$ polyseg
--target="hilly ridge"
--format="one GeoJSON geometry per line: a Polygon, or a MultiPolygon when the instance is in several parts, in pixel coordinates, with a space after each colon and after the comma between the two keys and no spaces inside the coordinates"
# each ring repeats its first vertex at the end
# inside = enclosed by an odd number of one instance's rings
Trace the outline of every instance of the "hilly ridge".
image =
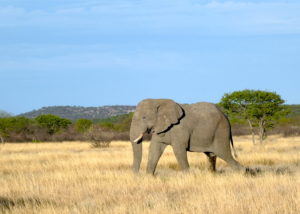
{"type": "Polygon", "coordinates": [[[109,106],[93,107],[71,106],[51,106],[40,108],[42,109],[35,110],[21,114],[18,116],[23,116],[29,118],[34,118],[40,115],[47,114],[51,114],[55,115],[72,120],[76,120],[82,118],[91,119],[89,120],[101,119],[129,113],[134,111],[135,110],[135,106],[120,105],[117,105],[113,106],[109,106]]]}
{"type": "Polygon", "coordinates": [[[291,117],[300,116],[300,105],[298,104],[299,105],[294,104],[292,105],[286,105],[290,108],[291,112],[289,116],[291,117]]]}
{"type": "MultiPolygon", "coordinates": [[[[116,105],[112,106],[89,107],[77,106],[53,106],[43,107],[37,110],[33,110],[19,115],[17,116],[23,116],[29,118],[34,118],[40,115],[45,114],[51,114],[55,115],[72,120],[76,120],[82,118],[93,120],[108,118],[120,115],[129,113],[135,111],[136,106],[122,105],[116,105]]],[[[286,106],[292,110],[288,117],[300,117],[300,105],[291,104],[286,106]]],[[[0,110],[0,117],[8,117],[13,116],[8,113],[0,110]]]]}
{"type": "Polygon", "coordinates": [[[0,118],[5,117],[10,117],[11,115],[11,114],[3,110],[0,110],[0,118]]]}

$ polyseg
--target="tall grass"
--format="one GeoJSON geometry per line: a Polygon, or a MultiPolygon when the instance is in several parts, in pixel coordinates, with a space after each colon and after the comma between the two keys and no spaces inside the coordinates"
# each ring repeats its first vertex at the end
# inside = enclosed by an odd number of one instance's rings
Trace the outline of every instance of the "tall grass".
{"type": "Polygon", "coordinates": [[[132,152],[130,142],[112,142],[109,148],[96,149],[91,147],[89,143],[74,142],[33,144],[5,144],[0,151],[0,213],[88,213],[202,213],[264,213],[300,213],[299,176],[300,168],[300,138],[288,138],[270,137],[268,141],[264,147],[253,147],[250,137],[239,137],[235,139],[240,163],[252,167],[260,167],[262,172],[256,176],[249,176],[241,172],[232,171],[225,162],[218,160],[217,165],[218,173],[212,173],[207,170],[207,161],[205,155],[197,153],[189,153],[190,172],[185,173],[178,170],[178,166],[171,148],[167,148],[159,163],[156,176],[150,176],[145,173],[147,151],[148,143],[144,143],[144,152],[141,173],[135,176],[131,171],[132,152]]]}

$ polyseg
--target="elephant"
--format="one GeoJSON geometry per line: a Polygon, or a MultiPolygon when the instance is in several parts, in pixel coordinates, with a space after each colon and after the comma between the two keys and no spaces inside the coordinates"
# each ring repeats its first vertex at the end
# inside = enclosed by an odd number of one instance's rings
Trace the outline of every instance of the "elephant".
{"type": "Polygon", "coordinates": [[[149,150],[148,162],[146,172],[150,174],[154,175],[157,164],[167,145],[171,145],[177,161],[182,170],[189,170],[189,165],[187,155],[187,151],[192,152],[204,152],[208,158],[209,168],[212,172],[216,170],[216,158],[219,157],[229,164],[232,168],[240,170],[245,168],[241,164],[234,159],[232,154],[231,147],[235,155],[232,137],[231,126],[228,119],[224,113],[214,104],[206,102],[202,102],[191,104],[179,104],[170,99],[143,99],[137,106],[133,116],[130,128],[130,139],[133,151],[133,171],[137,173],[139,172],[142,156],[142,142],[145,135],[147,133],[152,135],[149,150]]]}

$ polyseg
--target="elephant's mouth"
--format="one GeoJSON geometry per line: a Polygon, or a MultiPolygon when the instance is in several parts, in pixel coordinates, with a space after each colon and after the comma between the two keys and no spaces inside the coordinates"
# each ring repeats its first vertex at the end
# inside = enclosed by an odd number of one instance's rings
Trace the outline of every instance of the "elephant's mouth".
{"type": "Polygon", "coordinates": [[[154,133],[154,129],[152,128],[148,128],[146,131],[147,134],[151,134],[154,133]]]}

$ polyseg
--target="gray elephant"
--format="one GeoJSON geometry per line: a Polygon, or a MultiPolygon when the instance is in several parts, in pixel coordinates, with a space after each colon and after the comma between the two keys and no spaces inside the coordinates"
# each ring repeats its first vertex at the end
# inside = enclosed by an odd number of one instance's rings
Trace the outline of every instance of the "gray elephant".
{"type": "Polygon", "coordinates": [[[139,103],[134,114],[130,130],[130,139],[132,144],[134,160],[133,161],[133,170],[138,173],[142,157],[142,144],[143,136],[147,133],[151,133],[152,137],[149,150],[147,169],[147,173],[154,174],[158,162],[163,152],[167,145],[171,145],[177,160],[182,170],[187,170],[189,167],[187,156],[187,151],[194,152],[202,152],[207,155],[209,162],[209,169],[215,172],[216,160],[216,156],[222,159],[235,169],[240,169],[244,168],[233,158],[231,151],[230,140],[234,151],[230,124],[227,118],[214,104],[203,102],[188,105],[186,104],[179,104],[169,99],[145,99],[139,103]]]}

